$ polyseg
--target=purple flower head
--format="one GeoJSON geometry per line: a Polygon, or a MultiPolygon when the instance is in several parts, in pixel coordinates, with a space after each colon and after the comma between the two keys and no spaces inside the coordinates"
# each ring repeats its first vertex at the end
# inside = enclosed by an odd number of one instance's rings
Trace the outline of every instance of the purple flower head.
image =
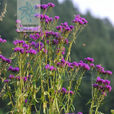
{"type": "Polygon", "coordinates": [[[60,17],[59,16],[55,16],[54,18],[55,20],[59,20],[60,17]]]}
{"type": "Polygon", "coordinates": [[[74,62],[73,61],[72,66],[79,67],[79,64],[76,62],[74,62]]]}
{"type": "Polygon", "coordinates": [[[57,70],[53,67],[55,66],[50,66],[49,69],[50,71],[57,70]]]}
{"type": "Polygon", "coordinates": [[[14,79],[15,77],[15,76],[10,74],[9,77],[9,79],[14,79]]]}
{"type": "Polygon", "coordinates": [[[19,80],[20,80],[20,76],[16,76],[16,79],[19,80]]]}
{"type": "Polygon", "coordinates": [[[25,80],[23,81],[27,81],[27,77],[22,78],[25,80]]]}
{"type": "Polygon", "coordinates": [[[8,69],[10,71],[15,72],[19,72],[19,68],[17,67],[13,68],[11,65],[8,69]]]}
{"type": "Polygon", "coordinates": [[[11,60],[6,58],[6,60],[5,61],[9,64],[11,64],[11,60]]]}
{"type": "Polygon", "coordinates": [[[86,70],[90,70],[90,68],[88,64],[84,63],[82,63],[82,68],[84,68],[86,70]]]}
{"type": "Polygon", "coordinates": [[[99,77],[97,77],[96,83],[101,84],[102,84],[104,80],[99,77]]]}
{"type": "Polygon", "coordinates": [[[50,65],[48,63],[46,66],[45,64],[45,69],[49,69],[50,67],[50,65]]]}
{"type": "Polygon", "coordinates": [[[23,44],[22,47],[27,50],[29,49],[29,45],[27,44],[23,44]]]}
{"type": "Polygon", "coordinates": [[[51,7],[55,7],[55,4],[54,4],[50,2],[49,4],[48,2],[48,6],[51,7]]]}
{"type": "Polygon", "coordinates": [[[84,114],[82,112],[78,112],[77,114],[84,114]]]}
{"type": "Polygon", "coordinates": [[[36,55],[37,53],[38,52],[34,49],[30,49],[28,52],[31,54],[36,55]]]}
{"type": "Polygon", "coordinates": [[[74,20],[71,22],[75,23],[79,23],[81,25],[87,24],[89,22],[84,18],[80,17],[80,15],[76,15],[74,20]]]}
{"type": "Polygon", "coordinates": [[[13,44],[15,45],[20,44],[18,45],[22,44],[25,44],[25,41],[23,40],[17,40],[13,41],[13,44]]]}
{"type": "Polygon", "coordinates": [[[28,99],[25,99],[25,103],[27,103],[28,99]]]}
{"type": "Polygon", "coordinates": [[[89,57],[85,58],[85,60],[89,62],[94,62],[94,59],[89,57]]]}
{"type": "Polygon", "coordinates": [[[33,41],[29,44],[32,46],[36,46],[36,42],[33,41]]]}
{"type": "Polygon", "coordinates": [[[112,88],[110,85],[106,85],[106,90],[107,88],[108,92],[111,92],[112,88]]]}
{"type": "Polygon", "coordinates": [[[5,82],[3,83],[7,83],[11,80],[7,79],[3,81],[5,82]]]}
{"type": "Polygon", "coordinates": [[[61,91],[63,93],[67,93],[67,92],[66,88],[62,88],[61,91]]]}
{"type": "Polygon", "coordinates": [[[69,29],[74,29],[74,26],[72,25],[68,26],[71,28],[69,29]]]}
{"type": "Polygon", "coordinates": [[[46,10],[47,10],[48,6],[47,4],[43,4],[39,6],[41,7],[39,8],[46,10]]]}
{"type": "Polygon", "coordinates": [[[112,75],[112,72],[110,71],[106,71],[104,72],[108,75],[112,75]]]}
{"type": "Polygon", "coordinates": [[[98,88],[98,84],[93,84],[94,89],[95,88],[98,88]]]}
{"type": "Polygon", "coordinates": [[[56,29],[60,31],[62,31],[62,26],[60,25],[61,26],[57,26],[56,29]]]}
{"type": "Polygon", "coordinates": [[[7,40],[0,38],[0,43],[6,43],[7,41],[7,40]]]}
{"type": "Polygon", "coordinates": [[[93,68],[96,66],[92,63],[90,63],[89,66],[93,68]]]}
{"type": "Polygon", "coordinates": [[[70,93],[72,96],[74,93],[74,92],[70,90],[71,91],[67,91],[68,95],[70,93]]]}
{"type": "Polygon", "coordinates": [[[65,64],[66,62],[63,57],[61,60],[61,63],[65,64]]]}
{"type": "Polygon", "coordinates": [[[104,83],[106,85],[110,85],[110,81],[108,80],[104,80],[103,84],[104,83]]]}

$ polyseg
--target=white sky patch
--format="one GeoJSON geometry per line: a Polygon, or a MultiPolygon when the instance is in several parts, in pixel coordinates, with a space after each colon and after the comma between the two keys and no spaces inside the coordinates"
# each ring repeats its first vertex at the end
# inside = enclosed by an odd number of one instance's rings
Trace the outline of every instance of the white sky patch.
{"type": "MultiPolygon", "coordinates": [[[[114,25],[114,0],[72,0],[74,5],[74,6],[78,6],[78,7],[82,14],[83,12],[84,14],[88,11],[86,10],[90,10],[90,11],[92,14],[93,15],[96,17],[103,18],[108,18],[114,25]]],[[[65,0],[60,0],[58,1],[62,2],[65,0]]]]}

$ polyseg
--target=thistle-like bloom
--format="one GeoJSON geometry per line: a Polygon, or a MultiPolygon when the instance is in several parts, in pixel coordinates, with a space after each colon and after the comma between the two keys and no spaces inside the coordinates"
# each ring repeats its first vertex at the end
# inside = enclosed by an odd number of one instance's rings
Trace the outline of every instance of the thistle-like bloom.
{"type": "Polygon", "coordinates": [[[10,71],[15,72],[19,72],[19,68],[17,67],[13,68],[11,65],[8,69],[10,71]]]}
{"type": "Polygon", "coordinates": [[[55,16],[54,19],[58,21],[60,17],[59,16],[55,16]]]}
{"type": "Polygon", "coordinates": [[[25,51],[23,48],[17,47],[15,49],[14,47],[14,52],[19,52],[23,54],[25,51]]]}
{"type": "Polygon", "coordinates": [[[16,40],[12,42],[14,43],[13,44],[16,46],[16,45],[25,44],[25,41],[23,40],[16,40]]]}
{"type": "Polygon", "coordinates": [[[28,99],[25,99],[25,103],[27,103],[28,99]]]}
{"type": "Polygon", "coordinates": [[[82,112],[78,112],[77,114],[84,114],[82,112]]]}
{"type": "Polygon", "coordinates": [[[80,15],[76,15],[74,21],[73,19],[73,23],[79,23],[81,25],[87,24],[89,22],[84,18],[80,17],[80,15]]]}
{"type": "Polygon", "coordinates": [[[7,79],[3,81],[5,82],[3,83],[6,83],[11,82],[9,81],[11,80],[7,79]]]}
{"type": "Polygon", "coordinates": [[[0,59],[2,59],[2,61],[7,63],[10,64],[11,64],[11,60],[7,58],[2,55],[0,55],[0,59]]]}
{"type": "Polygon", "coordinates": [[[56,71],[56,68],[54,66],[50,66],[48,63],[46,66],[45,64],[45,69],[48,70],[52,71],[56,71]]]}
{"type": "Polygon", "coordinates": [[[0,43],[6,43],[7,41],[7,40],[0,38],[0,43]]]}
{"type": "Polygon", "coordinates": [[[37,54],[37,51],[35,49],[31,49],[27,51],[29,52],[28,53],[35,55],[37,54]]]}
{"type": "Polygon", "coordinates": [[[51,8],[55,7],[55,4],[54,4],[50,2],[49,4],[48,2],[48,7],[53,7],[51,8]]]}
{"type": "Polygon", "coordinates": [[[108,75],[112,75],[112,72],[110,71],[106,71],[104,72],[108,75]]]}
{"type": "Polygon", "coordinates": [[[15,77],[15,76],[10,74],[9,77],[9,79],[14,79],[15,77]]]}
{"type": "Polygon", "coordinates": [[[84,59],[89,62],[94,62],[94,59],[89,57],[85,58],[84,59]]]}

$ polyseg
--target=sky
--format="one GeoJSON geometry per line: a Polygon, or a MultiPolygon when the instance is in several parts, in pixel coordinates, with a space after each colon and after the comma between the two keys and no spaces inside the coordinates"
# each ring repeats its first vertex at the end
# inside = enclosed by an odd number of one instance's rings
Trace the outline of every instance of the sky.
{"type": "MultiPolygon", "coordinates": [[[[87,10],[91,10],[89,11],[91,12],[93,16],[101,18],[108,18],[112,23],[114,26],[114,0],[72,0],[74,5],[74,6],[78,6],[78,7],[81,12],[81,13],[85,14],[87,10]]],[[[59,0],[59,2],[63,2],[65,0],[59,0]]]]}

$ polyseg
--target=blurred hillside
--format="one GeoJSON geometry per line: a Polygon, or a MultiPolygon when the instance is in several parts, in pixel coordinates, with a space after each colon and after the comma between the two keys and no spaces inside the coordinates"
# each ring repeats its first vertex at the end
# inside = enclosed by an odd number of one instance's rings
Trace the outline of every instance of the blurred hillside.
{"type": "MultiPolygon", "coordinates": [[[[94,58],[96,62],[96,63],[101,64],[104,66],[105,66],[105,68],[114,72],[114,65],[113,61],[114,57],[114,27],[113,27],[108,19],[104,19],[102,20],[98,18],[92,17],[91,13],[88,11],[86,15],[80,15],[84,17],[88,20],[88,24],[86,28],[81,32],[76,41],[76,44],[73,45],[71,55],[72,60],[74,60],[79,61],[79,60],[89,56],[94,58]]],[[[15,30],[16,29],[15,25],[16,17],[16,0],[10,0],[12,1],[8,1],[8,5],[6,17],[4,19],[0,24],[0,35],[2,35],[2,37],[7,39],[9,41],[8,46],[3,49],[4,52],[5,53],[3,54],[8,56],[11,51],[10,47],[12,47],[12,46],[11,42],[17,37],[18,37],[15,30]]],[[[59,5],[58,1],[50,0],[42,0],[42,3],[46,3],[49,1],[53,2],[57,5],[56,6],[50,13],[51,16],[55,16],[56,15],[60,16],[60,22],[62,22],[66,21],[70,24],[73,19],[75,14],[80,14],[77,8],[74,8],[72,3],[70,0],[66,0],[64,3],[60,4],[59,5]]],[[[81,87],[82,92],[81,93],[81,98],[80,96],[78,100],[79,102],[75,104],[78,106],[78,110],[85,112],[84,114],[87,114],[87,111],[88,107],[87,102],[89,98],[90,95],[89,90],[90,83],[88,82],[91,80],[87,79],[88,80],[84,81],[81,87]],[[87,83],[89,84],[84,84],[87,83]],[[79,100],[80,98],[80,102],[79,100]]],[[[106,114],[110,114],[110,110],[114,108],[114,98],[113,100],[114,93],[114,89],[112,89],[112,91],[110,95],[106,98],[103,106],[102,107],[103,112],[106,114]]],[[[114,77],[111,78],[112,82],[112,86],[114,87],[114,77]]],[[[2,107],[6,106],[1,104],[0,104],[0,108],[2,108],[5,110],[7,109],[2,107]]]]}

